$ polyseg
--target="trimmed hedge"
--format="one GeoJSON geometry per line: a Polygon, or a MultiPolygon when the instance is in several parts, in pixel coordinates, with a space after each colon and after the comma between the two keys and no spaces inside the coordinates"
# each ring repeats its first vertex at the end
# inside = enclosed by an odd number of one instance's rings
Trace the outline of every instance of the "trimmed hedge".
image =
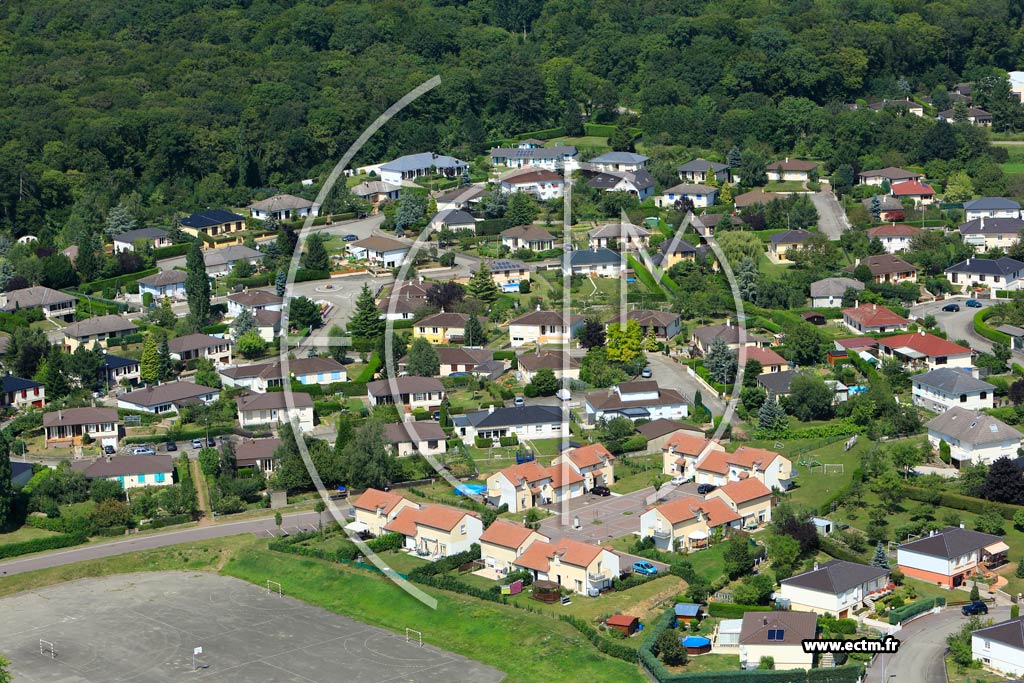
{"type": "Polygon", "coordinates": [[[617,577],[612,581],[613,588],[617,591],[622,591],[630,589],[649,582],[659,577],[657,575],[632,573],[626,578],[617,577]]]}
{"type": "Polygon", "coordinates": [[[360,383],[366,383],[372,381],[375,374],[380,370],[382,363],[380,356],[375,351],[366,366],[353,381],[360,383]]]}
{"type": "Polygon", "coordinates": [[[143,529],[157,529],[182,524],[188,523],[193,521],[192,516],[188,514],[181,514],[157,518],[152,520],[147,524],[139,526],[143,529]]]}
{"type": "Polygon", "coordinates": [[[710,602],[707,606],[707,612],[710,616],[729,619],[740,618],[747,612],[773,611],[770,606],[758,606],[719,602],[710,602]]]}
{"type": "Polygon", "coordinates": [[[934,491],[918,487],[904,487],[905,496],[913,500],[951,508],[979,514],[994,510],[1005,519],[1012,520],[1018,511],[1024,510],[1024,506],[1020,506],[981,499],[946,491],[934,491]]]}
{"type": "Polygon", "coordinates": [[[995,307],[980,310],[976,312],[973,318],[974,331],[991,341],[1008,345],[1012,344],[1010,336],[993,328],[986,323],[987,319],[999,313],[999,309],[995,307]]]}
{"type": "Polygon", "coordinates": [[[575,628],[582,634],[595,646],[597,650],[612,657],[633,663],[638,663],[638,651],[628,646],[602,636],[599,631],[584,620],[573,615],[559,615],[559,619],[569,624],[575,628]]]}
{"type": "Polygon", "coordinates": [[[191,245],[191,241],[175,244],[170,246],[157,248],[153,250],[153,256],[158,260],[186,255],[191,245]]]}
{"type": "Polygon", "coordinates": [[[303,268],[299,268],[296,272],[294,281],[296,283],[319,280],[330,279],[330,270],[315,270],[303,268]]]}
{"type": "Polygon", "coordinates": [[[901,623],[917,615],[932,609],[936,606],[944,606],[946,601],[944,597],[937,597],[935,598],[925,598],[907,604],[900,608],[894,609],[888,614],[889,623],[893,625],[901,623]]]}
{"type": "Polygon", "coordinates": [[[134,273],[125,274],[115,277],[80,284],[77,288],[69,288],[69,293],[75,293],[76,289],[79,293],[92,294],[96,292],[101,292],[108,287],[112,287],[116,285],[124,287],[130,283],[134,283],[139,279],[158,273],[160,269],[155,267],[134,273]]]}
{"type": "Polygon", "coordinates": [[[646,286],[649,291],[651,299],[661,301],[666,299],[665,289],[661,287],[650,272],[635,258],[631,255],[627,255],[627,260],[629,267],[633,269],[636,279],[646,286]]]}
{"type": "Polygon", "coordinates": [[[371,551],[377,553],[389,550],[397,550],[402,548],[404,541],[404,536],[396,532],[389,532],[368,541],[367,545],[371,551]]]}
{"type": "Polygon", "coordinates": [[[34,528],[42,529],[63,534],[79,535],[86,536],[91,535],[93,531],[92,525],[88,518],[83,516],[61,517],[52,518],[29,515],[25,521],[25,525],[34,528]]]}
{"type": "Polygon", "coordinates": [[[322,548],[301,545],[302,542],[321,536],[319,531],[307,531],[284,537],[279,537],[269,543],[268,548],[274,551],[295,554],[327,561],[343,563],[354,561],[360,553],[356,545],[347,541],[343,542],[340,547],[330,550],[326,550],[322,548]]]}
{"type": "Polygon", "coordinates": [[[68,533],[33,539],[26,541],[11,543],[0,545],[0,559],[14,557],[49,550],[53,550],[87,543],[87,537],[83,534],[72,534],[68,533]]]}

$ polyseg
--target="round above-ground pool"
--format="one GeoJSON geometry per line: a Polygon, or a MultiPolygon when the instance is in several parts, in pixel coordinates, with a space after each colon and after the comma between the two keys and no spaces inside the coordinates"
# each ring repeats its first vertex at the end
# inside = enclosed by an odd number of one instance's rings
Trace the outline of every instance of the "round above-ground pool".
{"type": "Polygon", "coordinates": [[[473,495],[482,495],[486,493],[487,489],[486,484],[464,484],[459,484],[455,491],[456,495],[470,496],[473,495]]]}
{"type": "Polygon", "coordinates": [[[686,649],[688,655],[696,655],[710,652],[711,648],[711,642],[708,638],[700,636],[687,636],[680,639],[682,644],[686,649]]]}

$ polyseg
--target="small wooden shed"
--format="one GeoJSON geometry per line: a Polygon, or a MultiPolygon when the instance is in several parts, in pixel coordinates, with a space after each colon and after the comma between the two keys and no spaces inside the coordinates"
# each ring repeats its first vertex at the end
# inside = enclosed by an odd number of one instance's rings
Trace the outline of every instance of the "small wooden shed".
{"type": "Polygon", "coordinates": [[[606,622],[607,628],[617,630],[623,632],[629,637],[639,630],[640,622],[638,617],[622,614],[617,614],[610,617],[606,622]]]}

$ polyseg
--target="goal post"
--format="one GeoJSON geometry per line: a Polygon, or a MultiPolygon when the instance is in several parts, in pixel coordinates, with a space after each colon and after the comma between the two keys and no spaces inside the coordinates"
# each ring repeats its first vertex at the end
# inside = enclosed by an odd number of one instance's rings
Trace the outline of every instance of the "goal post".
{"type": "Polygon", "coordinates": [[[845,468],[843,463],[824,463],[823,466],[823,473],[827,475],[830,474],[845,474],[845,468]]]}
{"type": "Polygon", "coordinates": [[[283,595],[282,587],[280,583],[269,579],[266,582],[266,590],[267,594],[276,594],[278,597],[282,597],[283,595]]]}
{"type": "Polygon", "coordinates": [[[405,632],[405,639],[407,643],[414,643],[421,647],[423,646],[423,642],[422,635],[421,631],[420,631],[406,627],[405,632]]]}

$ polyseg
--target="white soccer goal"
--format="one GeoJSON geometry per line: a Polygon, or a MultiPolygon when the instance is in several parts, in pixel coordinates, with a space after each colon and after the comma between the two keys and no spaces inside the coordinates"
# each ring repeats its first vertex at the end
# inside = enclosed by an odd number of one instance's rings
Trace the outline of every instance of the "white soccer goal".
{"type": "Polygon", "coordinates": [[[266,590],[267,594],[275,593],[279,597],[283,597],[282,585],[278,582],[267,579],[266,584],[266,590]]]}
{"type": "Polygon", "coordinates": [[[844,463],[835,463],[831,464],[827,463],[823,463],[823,472],[825,475],[834,474],[844,474],[844,463]]]}
{"type": "Polygon", "coordinates": [[[422,633],[417,630],[409,628],[405,628],[405,638],[407,643],[415,643],[422,648],[423,642],[422,637],[422,633]]]}
{"type": "Polygon", "coordinates": [[[56,658],[56,652],[55,647],[53,642],[40,639],[39,642],[39,646],[40,654],[45,656],[45,655],[49,654],[52,660],[56,658]]]}

